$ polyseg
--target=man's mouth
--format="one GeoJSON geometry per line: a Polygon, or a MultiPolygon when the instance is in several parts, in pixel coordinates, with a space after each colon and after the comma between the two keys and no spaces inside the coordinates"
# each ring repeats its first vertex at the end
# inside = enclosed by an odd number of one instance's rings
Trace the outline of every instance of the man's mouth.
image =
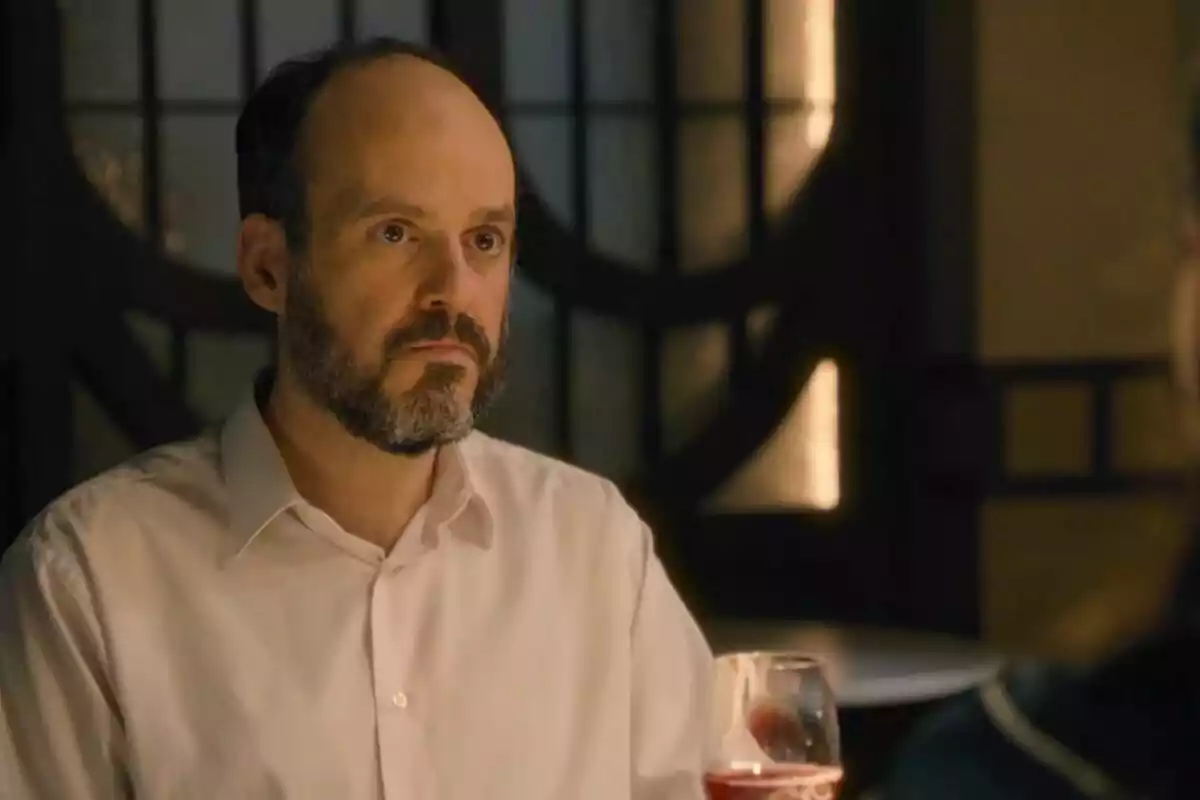
{"type": "Polygon", "coordinates": [[[457,353],[463,354],[472,360],[478,360],[474,350],[461,342],[454,340],[434,340],[430,341],[415,342],[406,346],[405,349],[414,352],[421,352],[433,354],[446,355],[457,353]]]}

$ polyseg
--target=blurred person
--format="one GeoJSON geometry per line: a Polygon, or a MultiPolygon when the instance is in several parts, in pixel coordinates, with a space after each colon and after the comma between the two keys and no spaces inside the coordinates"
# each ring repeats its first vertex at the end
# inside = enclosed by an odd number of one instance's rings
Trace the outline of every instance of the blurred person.
{"type": "MultiPolygon", "coordinates": [[[[1200,529],[1196,527],[1159,625],[1140,641],[1096,665],[1083,667],[1030,663],[1018,664],[965,698],[952,701],[921,724],[899,754],[888,784],[877,794],[878,800],[1038,800],[1086,798],[1100,800],[1170,800],[1200,796],[1200,595],[1200,529]]],[[[1176,287],[1173,320],[1173,368],[1182,399],[1184,428],[1194,454],[1200,458],[1200,229],[1200,213],[1191,213],[1185,226],[1185,263],[1176,287]]],[[[1200,178],[1200,118],[1197,114],[1192,144],[1194,177],[1200,178]]],[[[1193,525],[1200,523],[1200,516],[1193,511],[1193,525]]]]}
{"type": "MultiPolygon", "coordinates": [[[[898,757],[887,785],[876,796],[878,800],[945,800],[961,798],[976,800],[1037,800],[1087,798],[1110,800],[1171,800],[1195,797],[1200,781],[1196,742],[1200,740],[1200,629],[1193,623],[1184,625],[1174,618],[1136,645],[1095,666],[1084,668],[1032,663],[1017,665],[967,697],[952,701],[920,724],[898,757]]],[[[1192,553],[1179,597],[1192,594],[1190,613],[1194,617],[1196,554],[1192,553]]]]}
{"type": "Polygon", "coordinates": [[[240,225],[236,246],[238,274],[250,299],[277,317],[278,357],[221,428],[197,439],[152,450],[65,493],[36,518],[4,557],[0,587],[0,770],[5,800],[121,797],[576,800],[699,798],[711,658],[705,643],[654,553],[651,534],[612,483],[472,430],[501,384],[515,246],[517,177],[509,144],[493,111],[439,56],[403,42],[380,39],[337,47],[278,66],[250,99],[237,122],[240,225]]]}

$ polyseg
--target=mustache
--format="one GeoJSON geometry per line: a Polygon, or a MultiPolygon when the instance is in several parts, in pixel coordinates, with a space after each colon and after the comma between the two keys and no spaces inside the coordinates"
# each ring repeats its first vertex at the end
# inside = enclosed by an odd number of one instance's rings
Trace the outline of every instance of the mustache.
{"type": "Polygon", "coordinates": [[[471,350],[480,366],[488,364],[491,358],[492,347],[481,324],[467,314],[452,314],[444,308],[420,312],[410,321],[392,331],[385,342],[385,356],[389,359],[394,358],[406,347],[417,343],[439,340],[457,341],[471,350]]]}

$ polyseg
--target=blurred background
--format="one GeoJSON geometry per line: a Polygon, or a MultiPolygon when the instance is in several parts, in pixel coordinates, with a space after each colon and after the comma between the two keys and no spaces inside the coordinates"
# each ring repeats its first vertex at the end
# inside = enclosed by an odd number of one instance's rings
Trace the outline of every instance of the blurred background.
{"type": "Polygon", "coordinates": [[[1084,659],[1130,639],[1153,618],[1188,534],[1178,476],[1184,455],[1167,363],[1168,313],[1189,183],[1187,90],[1200,23],[1200,4],[1181,0],[107,0],[22,0],[11,3],[4,144],[6,195],[0,350],[0,541],[6,542],[55,494],[142,449],[218,423],[244,392],[271,348],[270,322],[246,301],[232,276],[237,219],[233,130],[241,100],[280,59],[343,38],[388,34],[444,47],[500,95],[527,186],[521,259],[512,301],[512,365],[508,390],[484,426],[489,432],[617,479],[656,529],[663,560],[700,616],[813,619],[907,627],[982,638],[1003,650],[1084,659]]]}

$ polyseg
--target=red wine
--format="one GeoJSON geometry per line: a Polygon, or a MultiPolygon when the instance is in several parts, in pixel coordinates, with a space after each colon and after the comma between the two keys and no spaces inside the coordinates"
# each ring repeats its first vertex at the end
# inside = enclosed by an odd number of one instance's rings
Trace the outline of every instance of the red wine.
{"type": "Polygon", "coordinates": [[[842,767],[813,765],[775,765],[758,770],[742,769],[713,772],[706,775],[706,787],[710,800],[834,800],[843,775],[842,767]]]}

